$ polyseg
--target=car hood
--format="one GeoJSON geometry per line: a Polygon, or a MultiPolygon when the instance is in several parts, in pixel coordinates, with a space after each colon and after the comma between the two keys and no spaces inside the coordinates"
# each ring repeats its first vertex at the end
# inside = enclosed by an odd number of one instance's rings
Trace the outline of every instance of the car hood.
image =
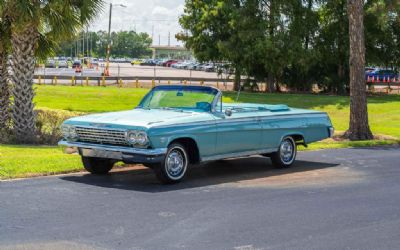
{"type": "Polygon", "coordinates": [[[80,125],[82,126],[120,128],[135,127],[142,127],[147,128],[155,125],[169,123],[173,120],[180,120],[192,117],[197,115],[202,112],[193,112],[183,111],[169,110],[149,109],[151,110],[139,109],[135,109],[130,111],[114,112],[88,115],[84,116],[76,117],[69,119],[64,123],[67,124],[80,125]]]}

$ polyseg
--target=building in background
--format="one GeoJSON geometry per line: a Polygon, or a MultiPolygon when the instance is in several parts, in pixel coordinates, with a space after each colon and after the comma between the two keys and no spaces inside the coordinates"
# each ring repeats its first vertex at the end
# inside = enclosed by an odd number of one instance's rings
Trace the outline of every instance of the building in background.
{"type": "Polygon", "coordinates": [[[178,46],[156,46],[154,45],[149,48],[151,48],[153,52],[152,57],[154,59],[172,59],[189,60],[193,59],[193,55],[192,52],[184,47],[178,46]]]}

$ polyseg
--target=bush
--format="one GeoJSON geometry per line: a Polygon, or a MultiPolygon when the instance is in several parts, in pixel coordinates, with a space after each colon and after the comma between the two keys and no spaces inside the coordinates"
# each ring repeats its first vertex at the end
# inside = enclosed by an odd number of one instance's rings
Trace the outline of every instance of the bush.
{"type": "Polygon", "coordinates": [[[8,142],[13,141],[12,135],[11,131],[7,128],[1,128],[0,131],[0,143],[10,143],[8,142]]]}
{"type": "Polygon", "coordinates": [[[84,114],[80,112],[74,112],[62,110],[40,109],[42,110],[36,110],[36,117],[37,139],[37,143],[42,144],[48,144],[52,145],[57,143],[62,137],[62,134],[60,128],[61,124],[67,119],[84,114]]]}
{"type": "MultiPolygon", "coordinates": [[[[36,122],[36,138],[35,143],[38,144],[56,145],[58,141],[62,138],[62,134],[60,128],[61,124],[67,119],[84,114],[85,113],[79,112],[74,112],[61,110],[43,109],[35,110],[36,122]]],[[[17,144],[12,130],[12,124],[10,128],[6,128],[0,129],[0,143],[5,144],[17,144]]]]}

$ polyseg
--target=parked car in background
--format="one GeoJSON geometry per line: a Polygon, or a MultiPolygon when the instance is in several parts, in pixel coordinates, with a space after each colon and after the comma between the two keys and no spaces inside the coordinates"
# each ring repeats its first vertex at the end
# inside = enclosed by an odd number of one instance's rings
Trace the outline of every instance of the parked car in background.
{"type": "Polygon", "coordinates": [[[45,67],[48,68],[56,68],[56,61],[52,59],[48,59],[45,64],[45,67]]]}
{"type": "Polygon", "coordinates": [[[158,86],[152,89],[134,110],[101,114],[95,114],[72,118],[65,121],[61,127],[64,139],[58,145],[70,148],[69,153],[77,152],[81,155],[83,164],[86,170],[94,174],[107,174],[118,160],[130,164],[140,163],[154,170],[160,181],[164,183],[173,183],[181,181],[185,176],[189,166],[195,164],[222,159],[255,155],[270,157],[274,165],[281,167],[289,167],[294,163],[297,153],[297,145],[306,145],[332,136],[334,132],[333,127],[328,115],[324,112],[310,110],[291,108],[285,105],[252,104],[248,103],[235,104],[222,102],[222,92],[218,89],[212,87],[198,86],[158,86]]]}
{"type": "Polygon", "coordinates": [[[73,69],[78,68],[80,68],[82,65],[80,60],[75,60],[72,65],[72,67],[73,69]]]}
{"type": "Polygon", "coordinates": [[[178,61],[176,60],[169,60],[165,62],[164,62],[162,66],[167,67],[171,67],[172,64],[178,63],[178,61]]]}
{"type": "Polygon", "coordinates": [[[179,65],[175,64],[176,68],[181,69],[188,69],[188,67],[192,64],[194,63],[190,61],[185,61],[180,63],[178,64],[179,65]]]}
{"type": "Polygon", "coordinates": [[[68,67],[68,62],[65,60],[59,60],[58,63],[58,68],[68,68],[69,66],[68,67]]]}
{"type": "Polygon", "coordinates": [[[140,65],[142,62],[143,61],[139,59],[135,59],[131,61],[131,65],[140,65]]]}
{"type": "Polygon", "coordinates": [[[184,64],[184,62],[180,61],[179,61],[178,62],[171,64],[171,68],[177,68],[175,69],[182,68],[184,64]]]}
{"type": "Polygon", "coordinates": [[[151,59],[148,59],[144,60],[141,64],[140,62],[140,66],[156,66],[156,64],[155,60],[151,59]]]}
{"type": "Polygon", "coordinates": [[[96,58],[92,58],[90,61],[91,66],[94,67],[98,67],[99,65],[99,60],[96,58]]]}
{"type": "Polygon", "coordinates": [[[369,73],[377,69],[373,67],[365,67],[365,73],[369,73]]]}
{"type": "Polygon", "coordinates": [[[162,65],[168,61],[168,59],[161,59],[157,62],[157,66],[164,66],[162,65]]]}
{"type": "Polygon", "coordinates": [[[385,81],[393,79],[398,77],[398,75],[394,70],[386,69],[375,69],[371,71],[366,73],[366,80],[373,78],[374,80],[385,81]]]}
{"type": "Polygon", "coordinates": [[[201,68],[201,70],[207,72],[211,72],[215,71],[215,67],[213,63],[207,63],[209,64],[204,64],[201,68]]]}
{"type": "Polygon", "coordinates": [[[196,70],[197,68],[200,64],[195,62],[194,62],[190,64],[189,64],[187,68],[187,69],[192,70],[196,70]]]}

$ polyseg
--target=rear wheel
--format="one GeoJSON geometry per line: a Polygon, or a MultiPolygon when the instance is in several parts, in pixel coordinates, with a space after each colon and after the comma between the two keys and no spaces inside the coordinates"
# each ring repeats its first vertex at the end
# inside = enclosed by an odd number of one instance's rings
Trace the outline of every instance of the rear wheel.
{"type": "Polygon", "coordinates": [[[178,143],[172,143],[168,148],[167,152],[163,161],[158,165],[153,168],[154,171],[159,181],[165,184],[171,184],[179,182],[184,179],[189,163],[189,157],[186,148],[182,144],[178,143]]]}
{"type": "Polygon", "coordinates": [[[82,162],[83,164],[85,169],[89,172],[93,174],[100,175],[104,175],[108,173],[113,167],[114,166],[114,162],[112,160],[108,159],[96,158],[90,157],[86,157],[82,156],[82,162]]]}
{"type": "Polygon", "coordinates": [[[295,142],[293,138],[289,136],[285,137],[284,137],[280,144],[279,149],[278,151],[271,154],[270,153],[271,160],[274,166],[282,168],[288,167],[292,165],[295,160],[297,153],[297,147],[295,142]]]}

